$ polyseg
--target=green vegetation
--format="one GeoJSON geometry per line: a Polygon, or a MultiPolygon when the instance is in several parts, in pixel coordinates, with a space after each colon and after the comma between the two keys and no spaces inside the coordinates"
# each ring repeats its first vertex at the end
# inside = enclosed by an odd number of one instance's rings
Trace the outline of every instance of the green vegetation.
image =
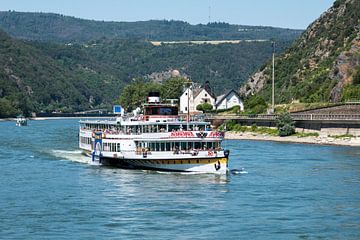
{"type": "Polygon", "coordinates": [[[353,84],[356,85],[360,85],[360,65],[356,70],[353,76],[353,84]]]}
{"type": "Polygon", "coordinates": [[[260,95],[254,95],[246,99],[245,100],[244,105],[245,110],[244,114],[261,114],[266,113],[268,106],[264,98],[260,95]]]}
{"type": "Polygon", "coordinates": [[[315,132],[310,132],[306,133],[302,132],[301,133],[297,132],[296,134],[295,132],[295,136],[300,137],[298,138],[309,137],[318,137],[319,135],[319,133],[315,132]]]}
{"type": "MultiPolygon", "coordinates": [[[[182,74],[189,76],[197,82],[203,83],[208,79],[218,95],[232,88],[236,89],[259,65],[260,67],[272,52],[267,42],[214,45],[174,45],[154,46],[147,41],[137,40],[110,40],[104,39],[86,44],[75,44],[71,45],[37,42],[26,42],[12,39],[5,33],[0,31],[0,63],[2,67],[0,71],[0,99],[8,104],[3,104],[0,117],[21,113],[40,112],[69,112],[85,110],[95,108],[110,108],[127,84],[134,83],[134,79],[141,79],[145,82],[150,82],[149,74],[167,72],[173,69],[179,69],[182,74]]],[[[174,85],[183,83],[175,81],[172,85],[171,80],[166,82],[162,92],[165,98],[175,98],[182,89],[174,85]],[[173,89],[177,89],[178,93],[172,93],[173,89]]],[[[130,98],[121,100],[127,106],[133,105],[140,102],[130,98]]],[[[284,42],[283,49],[289,44],[284,42]]]]}
{"type": "MultiPolygon", "coordinates": [[[[344,87],[342,94],[342,101],[359,101],[360,99],[360,67],[359,67],[354,71],[352,84],[349,84],[344,87]]],[[[359,60],[360,58],[360,52],[359,54],[359,60]]]]}
{"type": "Polygon", "coordinates": [[[207,103],[202,103],[204,104],[200,104],[196,106],[196,110],[204,112],[208,112],[212,110],[213,110],[213,106],[211,104],[207,103]]]}
{"type": "Polygon", "coordinates": [[[295,125],[293,120],[290,114],[286,112],[281,114],[280,114],[277,119],[277,123],[276,124],[279,132],[279,136],[289,136],[295,133],[295,125]]]}
{"type": "Polygon", "coordinates": [[[354,138],[355,136],[351,134],[344,134],[342,135],[330,135],[327,137],[336,138],[334,139],[347,138],[354,138]]]}
{"type": "Polygon", "coordinates": [[[233,120],[228,120],[222,124],[219,128],[219,130],[224,131],[224,130],[228,131],[241,132],[251,132],[259,134],[265,134],[273,136],[275,136],[279,135],[279,133],[278,129],[265,127],[258,127],[255,125],[251,126],[243,126],[237,123],[233,120]]]}
{"type": "Polygon", "coordinates": [[[344,87],[342,95],[342,101],[346,102],[351,101],[359,101],[360,99],[360,85],[348,85],[344,87]]]}
{"type": "Polygon", "coordinates": [[[171,78],[165,81],[161,84],[148,81],[146,81],[143,79],[135,79],[132,83],[127,85],[122,91],[120,97],[115,102],[122,105],[126,109],[131,110],[137,107],[141,106],[142,103],[146,102],[146,98],[149,92],[154,91],[159,92],[162,99],[178,99],[182,93],[185,84],[188,80],[184,78],[177,77],[171,78]]]}
{"type": "Polygon", "coordinates": [[[21,113],[17,102],[12,101],[7,99],[8,98],[0,98],[0,116],[3,117],[12,117],[17,115],[21,113]]]}
{"type": "Polygon", "coordinates": [[[161,41],[192,40],[227,40],[234,39],[238,40],[265,39],[274,39],[282,41],[292,41],[298,37],[302,31],[298,30],[285,29],[270,27],[233,25],[225,23],[217,22],[206,24],[191,25],[188,23],[181,21],[154,20],[137,22],[110,22],[87,20],[55,14],[47,13],[25,13],[10,11],[5,12],[0,12],[0,27],[13,36],[18,38],[32,40],[49,41],[66,43],[73,42],[83,43],[97,39],[108,38],[133,39],[147,39],[161,41]]]}
{"type": "Polygon", "coordinates": [[[27,42],[11,39],[5,32],[0,31],[0,72],[0,90],[1,108],[0,117],[13,116],[19,113],[28,115],[32,112],[53,112],[51,111],[71,112],[78,111],[95,107],[103,107],[110,103],[115,99],[116,93],[120,92],[123,82],[117,80],[110,74],[106,72],[100,72],[104,65],[98,62],[94,62],[97,72],[90,68],[90,61],[87,66],[79,64],[80,60],[74,57],[81,54],[69,47],[67,54],[68,55],[67,62],[61,58],[62,52],[58,51],[57,57],[53,56],[45,51],[37,48],[27,42]]]}
{"type": "MultiPolygon", "coordinates": [[[[337,101],[341,100],[345,101],[355,99],[360,99],[360,94],[359,81],[360,75],[359,68],[353,76],[353,82],[343,89],[340,86],[336,91],[332,91],[339,81],[349,82],[341,78],[345,75],[339,72],[339,67],[335,64],[341,64],[348,61],[349,66],[358,66],[359,53],[353,53],[349,51],[357,34],[357,27],[359,23],[360,15],[360,5],[358,1],[353,1],[337,0],[334,4],[334,9],[323,16],[305,32],[287,51],[282,54],[277,54],[275,62],[275,90],[276,94],[275,98],[277,103],[289,103],[295,100],[305,103],[337,101]],[[340,99],[337,92],[342,93],[340,99]]],[[[272,88],[271,84],[272,66],[270,60],[264,69],[266,82],[264,87],[259,93],[267,102],[271,102],[271,96],[272,88]]]]}

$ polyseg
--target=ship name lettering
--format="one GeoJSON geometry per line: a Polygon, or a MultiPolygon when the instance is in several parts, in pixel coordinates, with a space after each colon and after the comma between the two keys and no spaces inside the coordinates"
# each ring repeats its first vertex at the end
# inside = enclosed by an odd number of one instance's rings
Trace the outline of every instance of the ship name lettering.
{"type": "Polygon", "coordinates": [[[180,132],[171,132],[170,137],[183,138],[195,137],[193,136],[195,135],[191,132],[182,131],[180,132]]]}

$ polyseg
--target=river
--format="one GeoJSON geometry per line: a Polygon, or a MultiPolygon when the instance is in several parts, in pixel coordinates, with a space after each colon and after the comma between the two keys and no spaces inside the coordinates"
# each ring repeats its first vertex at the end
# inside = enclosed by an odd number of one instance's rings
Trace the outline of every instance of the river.
{"type": "Polygon", "coordinates": [[[78,120],[73,119],[57,120],[30,121],[28,127],[16,127],[14,122],[0,122],[0,239],[314,239],[360,239],[360,148],[350,147],[307,145],[282,143],[232,140],[225,141],[224,146],[230,150],[230,169],[244,169],[241,173],[236,175],[232,174],[222,176],[201,174],[195,175],[170,173],[168,174],[135,170],[126,170],[89,165],[78,149],[78,120]]]}

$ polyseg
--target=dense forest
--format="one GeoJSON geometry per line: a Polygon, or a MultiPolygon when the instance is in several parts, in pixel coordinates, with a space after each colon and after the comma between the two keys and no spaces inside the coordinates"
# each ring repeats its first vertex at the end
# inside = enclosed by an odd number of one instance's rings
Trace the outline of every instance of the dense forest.
{"type": "Polygon", "coordinates": [[[14,116],[19,113],[29,114],[33,112],[71,112],[97,108],[109,107],[117,99],[128,84],[138,81],[151,85],[152,81],[165,81],[169,72],[177,69],[180,73],[180,77],[186,77],[201,84],[208,80],[218,95],[232,88],[237,88],[257,69],[271,57],[271,41],[276,40],[280,52],[285,50],[303,31],[269,27],[243,26],[224,23],[214,23],[193,25],[180,21],[157,21],[153,20],[140,22],[110,22],[87,20],[50,13],[24,13],[8,11],[0,13],[0,36],[0,117],[14,116]],[[157,46],[151,44],[151,40],[164,41],[189,40],[263,40],[265,41],[243,41],[237,44],[168,44],[157,46]]]}
{"type": "Polygon", "coordinates": [[[93,106],[112,101],[113,100],[101,91],[110,91],[114,89],[110,76],[106,73],[101,74],[96,72],[81,70],[72,71],[64,66],[63,64],[30,44],[17,40],[12,39],[5,33],[0,30],[0,116],[13,116],[19,113],[29,114],[30,112],[51,111],[75,111],[89,108],[93,106]]]}
{"type": "MultiPolygon", "coordinates": [[[[1,32],[0,51],[0,63],[4,67],[0,69],[0,101],[2,101],[0,112],[1,116],[7,116],[22,112],[26,113],[46,111],[50,112],[55,111],[70,112],[111,105],[119,96],[124,86],[139,78],[146,82],[151,80],[147,77],[152,73],[168,71],[176,69],[196,82],[203,83],[208,79],[218,94],[232,88],[238,87],[245,79],[271,56],[271,44],[267,42],[244,42],[239,44],[201,45],[182,44],[155,46],[144,40],[126,40],[106,39],[90,42],[86,44],[65,44],[21,41],[10,38],[6,33],[1,32]]],[[[279,43],[282,49],[289,45],[289,41],[279,43]]]]}
{"type": "MultiPolygon", "coordinates": [[[[276,101],[279,103],[287,103],[295,100],[306,103],[319,102],[360,101],[360,9],[360,5],[358,0],[337,0],[331,8],[317,20],[311,24],[301,37],[288,49],[283,54],[277,55],[275,62],[275,75],[276,101]]],[[[241,88],[241,92],[246,95],[253,95],[257,93],[270,102],[271,96],[271,61],[248,80],[247,84],[241,88]]]]}
{"type": "Polygon", "coordinates": [[[47,13],[28,13],[9,11],[2,11],[0,14],[0,29],[2,29],[14,37],[23,39],[32,40],[49,41],[67,43],[71,42],[84,43],[93,40],[104,38],[110,39],[114,38],[121,39],[143,39],[163,41],[188,40],[228,40],[232,39],[243,40],[266,39],[265,40],[273,39],[277,41],[291,41],[297,38],[302,32],[302,30],[296,30],[271,27],[234,25],[226,23],[220,23],[216,22],[207,24],[192,25],[186,22],[180,21],[156,20],[133,22],[111,22],[87,20],[57,14],[47,13]]]}

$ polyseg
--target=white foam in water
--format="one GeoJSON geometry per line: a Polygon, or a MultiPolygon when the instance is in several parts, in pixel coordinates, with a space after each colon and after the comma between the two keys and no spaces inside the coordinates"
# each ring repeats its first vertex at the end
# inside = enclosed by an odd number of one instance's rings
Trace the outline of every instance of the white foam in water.
{"type": "Polygon", "coordinates": [[[88,157],[82,154],[83,153],[79,150],[73,151],[57,150],[53,150],[51,151],[52,155],[53,155],[57,157],[76,162],[83,163],[87,164],[91,162],[91,161],[90,157],[88,157]]]}
{"type": "Polygon", "coordinates": [[[248,172],[243,169],[245,168],[240,168],[242,169],[233,169],[229,171],[234,175],[243,174],[247,174],[248,172]]]}

